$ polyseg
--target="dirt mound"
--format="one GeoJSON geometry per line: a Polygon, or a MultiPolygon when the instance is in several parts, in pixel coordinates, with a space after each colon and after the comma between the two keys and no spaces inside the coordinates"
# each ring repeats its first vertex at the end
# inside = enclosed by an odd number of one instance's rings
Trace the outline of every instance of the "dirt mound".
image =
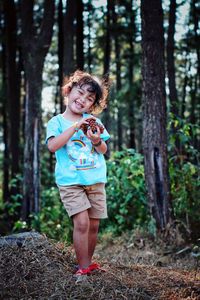
{"type": "Polygon", "coordinates": [[[77,284],[73,276],[75,264],[74,254],[71,247],[67,247],[62,243],[54,243],[50,241],[45,237],[40,235],[35,236],[27,235],[20,239],[8,239],[7,241],[0,243],[0,299],[103,299],[172,299],[200,299],[200,285],[198,280],[200,275],[196,270],[192,271],[180,270],[175,270],[171,268],[140,264],[128,265],[128,266],[118,262],[109,262],[104,259],[99,259],[100,264],[108,271],[104,272],[97,272],[77,284]]]}

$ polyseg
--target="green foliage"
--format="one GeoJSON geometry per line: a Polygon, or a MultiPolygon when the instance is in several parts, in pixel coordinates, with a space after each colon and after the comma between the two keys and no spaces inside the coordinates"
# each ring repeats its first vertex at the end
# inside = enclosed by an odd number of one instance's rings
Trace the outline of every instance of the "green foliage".
{"type": "MultiPolygon", "coordinates": [[[[59,192],[57,187],[52,187],[48,189],[44,189],[41,193],[41,208],[39,214],[32,215],[30,216],[31,222],[31,228],[40,232],[47,235],[50,238],[58,240],[63,240],[71,242],[72,230],[72,226],[71,221],[68,217],[66,212],[60,200],[59,192]]],[[[21,220],[17,220],[14,225],[13,231],[18,231],[25,230],[29,229],[29,224],[26,222],[21,220]]]]}
{"type": "Polygon", "coordinates": [[[171,133],[170,140],[170,153],[169,166],[171,185],[171,191],[175,218],[183,221],[192,234],[195,234],[195,230],[200,224],[199,208],[200,206],[200,169],[199,160],[200,162],[199,152],[195,148],[194,143],[196,134],[200,131],[200,127],[187,122],[179,118],[175,118],[172,114],[170,123],[175,128],[175,132],[171,133]]]}
{"type": "Polygon", "coordinates": [[[145,192],[144,175],[143,158],[141,154],[137,153],[132,149],[128,149],[119,152],[115,152],[112,157],[107,163],[108,171],[108,181],[106,189],[107,191],[108,211],[109,217],[107,225],[111,230],[117,233],[121,233],[125,230],[129,230],[134,228],[134,227],[143,225],[148,219],[148,213],[145,192]]]}
{"type": "Polygon", "coordinates": [[[185,157],[191,161],[198,161],[200,157],[199,156],[199,152],[196,148],[197,140],[197,138],[200,134],[200,127],[199,125],[190,123],[185,120],[181,119],[180,117],[176,117],[171,113],[169,117],[168,127],[169,135],[169,140],[168,149],[170,153],[170,155],[175,154],[176,157],[179,157],[180,161],[185,158],[185,157]]]}
{"type": "Polygon", "coordinates": [[[59,192],[57,187],[52,187],[48,189],[44,189],[41,194],[41,210],[39,214],[32,216],[32,227],[37,229],[39,226],[41,232],[47,235],[48,237],[59,240],[61,239],[70,241],[71,239],[72,226],[71,221],[68,217],[63,205],[60,200],[59,192]]]}
{"type": "Polygon", "coordinates": [[[170,169],[171,189],[173,205],[174,212],[176,219],[181,219],[187,226],[192,232],[194,228],[191,228],[191,225],[195,224],[195,228],[198,223],[200,225],[199,209],[200,205],[200,179],[199,168],[195,165],[190,162],[186,161],[181,164],[177,164],[172,158],[170,161],[170,169]]]}
{"type": "MultiPolygon", "coordinates": [[[[12,217],[17,217],[21,206],[23,196],[19,188],[19,191],[16,193],[11,194],[10,201],[6,203],[5,204],[5,209],[7,212],[8,216],[14,218],[12,217]]],[[[18,190],[18,186],[21,186],[22,180],[22,176],[19,174],[12,178],[9,183],[9,187],[10,191],[15,190],[15,189],[18,190]]]]}

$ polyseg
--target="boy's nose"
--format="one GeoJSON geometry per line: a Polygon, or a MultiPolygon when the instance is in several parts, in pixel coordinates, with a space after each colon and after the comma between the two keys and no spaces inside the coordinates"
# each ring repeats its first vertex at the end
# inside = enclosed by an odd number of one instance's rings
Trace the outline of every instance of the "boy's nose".
{"type": "Polygon", "coordinates": [[[81,102],[84,103],[86,98],[83,94],[80,98],[81,102]]]}

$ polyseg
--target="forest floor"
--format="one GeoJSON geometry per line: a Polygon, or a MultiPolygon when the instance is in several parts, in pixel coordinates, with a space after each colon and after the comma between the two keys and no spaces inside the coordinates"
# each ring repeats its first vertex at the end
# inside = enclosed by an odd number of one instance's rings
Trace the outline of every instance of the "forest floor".
{"type": "Polygon", "coordinates": [[[21,236],[9,236],[6,238],[0,238],[0,299],[73,299],[143,299],[147,300],[152,299],[163,299],[167,300],[188,299],[200,299],[200,273],[197,260],[191,254],[192,245],[188,245],[170,246],[160,240],[155,241],[147,236],[145,237],[138,234],[129,237],[125,235],[119,238],[114,238],[108,234],[103,237],[98,244],[95,254],[95,258],[107,272],[98,271],[82,280],[77,283],[73,275],[76,263],[73,249],[62,242],[57,243],[46,238],[36,233],[26,233],[21,236]]]}

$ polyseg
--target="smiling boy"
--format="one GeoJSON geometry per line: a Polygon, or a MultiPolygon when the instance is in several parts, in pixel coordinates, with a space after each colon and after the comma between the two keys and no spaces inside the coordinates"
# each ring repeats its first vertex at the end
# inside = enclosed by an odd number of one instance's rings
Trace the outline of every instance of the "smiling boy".
{"type": "Polygon", "coordinates": [[[52,118],[47,125],[47,135],[46,140],[48,148],[51,152],[55,153],[56,159],[55,175],[61,198],[69,216],[73,219],[73,242],[79,268],[75,276],[87,275],[100,267],[97,263],[92,262],[92,258],[96,244],[100,219],[107,218],[107,212],[105,188],[106,178],[106,163],[103,155],[107,150],[107,146],[106,142],[110,137],[105,127],[102,134],[97,125],[94,133],[89,126],[90,120],[93,119],[98,123],[102,125],[101,121],[91,114],[102,111],[105,107],[108,91],[106,86],[97,78],[85,72],[80,71],[76,71],[68,80],[66,84],[63,88],[63,94],[66,99],[66,109],[63,114],[60,114],[52,118]],[[85,135],[82,129],[83,125],[87,125],[88,129],[85,135]]]}

